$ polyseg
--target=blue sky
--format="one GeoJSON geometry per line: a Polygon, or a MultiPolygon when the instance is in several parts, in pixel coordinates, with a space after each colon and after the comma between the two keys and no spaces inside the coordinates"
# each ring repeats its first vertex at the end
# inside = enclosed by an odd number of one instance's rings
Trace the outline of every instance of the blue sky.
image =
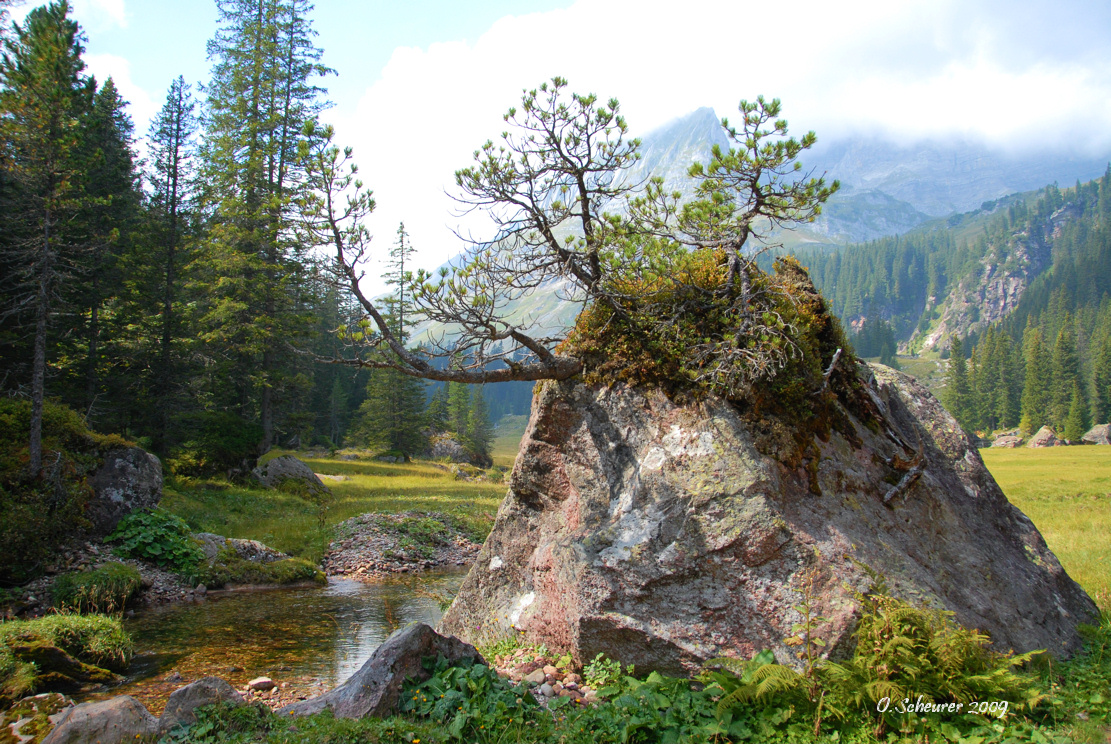
{"type": "MultiPolygon", "coordinates": [[[[404,220],[425,267],[435,266],[461,250],[451,228],[462,227],[447,195],[454,170],[469,164],[472,151],[503,130],[502,113],[519,100],[521,91],[557,74],[569,78],[572,90],[619,98],[634,133],[642,133],[704,105],[727,117],[741,98],[780,97],[794,133],[815,129],[822,140],[865,134],[900,141],[960,137],[1012,152],[1039,150],[1104,157],[1111,153],[1111,5],[1102,0],[799,0],[785,4],[754,0],[688,0],[655,6],[642,0],[504,0],[377,2],[319,1],[313,17],[325,61],[340,74],[325,81],[335,105],[324,117],[336,126],[339,143],[353,146],[365,181],[374,189],[379,206],[369,226],[386,248],[400,220],[404,220]]],[[[73,0],[74,14],[88,34],[87,63],[100,80],[110,73],[131,105],[137,133],[142,135],[176,74],[195,84],[208,75],[205,45],[216,29],[214,0],[73,0]]]]}

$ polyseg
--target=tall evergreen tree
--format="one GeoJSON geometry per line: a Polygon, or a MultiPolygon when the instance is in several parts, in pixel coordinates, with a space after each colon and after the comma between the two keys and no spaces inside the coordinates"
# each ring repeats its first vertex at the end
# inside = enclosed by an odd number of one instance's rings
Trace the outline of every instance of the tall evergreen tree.
{"type": "Polygon", "coordinates": [[[42,415],[46,384],[48,331],[54,318],[64,280],[75,275],[83,246],[75,244],[67,229],[85,204],[80,156],[82,124],[89,113],[95,82],[83,76],[81,37],[77,23],[69,18],[69,4],[64,0],[33,10],[7,41],[0,65],[0,119],[3,169],[12,183],[5,206],[5,316],[27,322],[34,328],[30,382],[32,407],[29,446],[31,472],[38,473],[42,464],[42,415]]]}
{"type": "Polygon", "coordinates": [[[484,459],[489,458],[490,446],[493,440],[493,433],[489,418],[488,408],[482,390],[482,386],[474,386],[472,394],[465,435],[465,440],[475,454],[484,459]]]}
{"type": "Polygon", "coordinates": [[[1076,348],[1076,341],[1070,315],[1067,313],[1055,340],[1052,358],[1052,370],[1050,394],[1050,419],[1059,432],[1064,430],[1065,421],[1068,417],[1074,391],[1080,387],[1081,381],[1080,366],[1076,348]]]}
{"type": "Polygon", "coordinates": [[[82,151],[85,205],[79,220],[82,242],[87,246],[86,281],[74,285],[79,289],[73,305],[82,308],[83,321],[82,337],[84,362],[77,378],[79,391],[70,397],[81,402],[89,421],[103,421],[97,410],[102,398],[122,400],[128,397],[119,390],[109,390],[107,384],[118,385],[121,379],[104,380],[106,361],[116,335],[110,326],[116,319],[103,317],[106,303],[118,293],[120,278],[118,260],[134,238],[140,221],[142,200],[135,163],[132,122],[125,110],[126,105],[112,79],[108,78],[95,94],[83,135],[82,151]]]}
{"type": "Polygon", "coordinates": [[[449,382],[447,386],[448,394],[448,421],[449,429],[461,437],[465,437],[471,408],[471,390],[469,385],[463,383],[449,382]]]}
{"type": "Polygon", "coordinates": [[[1020,429],[1027,434],[1033,433],[1049,422],[1049,401],[1051,372],[1049,355],[1044,344],[1040,329],[1030,325],[1024,335],[1024,349],[1025,365],[1021,406],[1021,416],[1020,429]]]}
{"type": "Polygon", "coordinates": [[[943,399],[946,407],[962,426],[971,431],[974,424],[973,402],[967,367],[967,361],[964,354],[961,339],[955,335],[950,340],[950,359],[943,399]]]}
{"type": "Polygon", "coordinates": [[[368,383],[366,398],[358,410],[349,438],[372,447],[380,447],[398,452],[407,460],[424,449],[425,439],[423,432],[425,403],[424,382],[393,369],[373,369],[368,383]]]}
{"type": "Polygon", "coordinates": [[[440,433],[448,430],[449,418],[448,384],[441,384],[436,390],[429,400],[426,412],[426,420],[433,433],[440,433]]]}
{"type": "Polygon", "coordinates": [[[1098,354],[1093,365],[1093,381],[1095,389],[1093,399],[1093,414],[1099,424],[1111,422],[1111,334],[1100,345],[1098,354]]]}
{"type": "Polygon", "coordinates": [[[178,362],[174,348],[181,335],[178,302],[184,288],[183,269],[189,259],[186,241],[195,225],[196,191],[194,160],[198,123],[190,87],[180,75],[171,85],[162,108],[151,123],[148,139],[151,157],[147,168],[147,180],[151,191],[149,207],[152,250],[149,255],[149,266],[157,278],[152,283],[159,317],[155,396],[159,403],[153,438],[155,451],[165,454],[171,414],[175,408],[171,400],[178,381],[178,362]]]}
{"type": "Polygon", "coordinates": [[[291,204],[306,180],[298,153],[300,133],[324,106],[322,89],[314,81],[329,71],[320,64],[321,52],[314,44],[307,0],[218,0],[220,28],[207,49],[214,64],[204,115],[203,174],[213,229],[205,247],[210,280],[217,289],[204,316],[207,340],[224,346],[224,364],[232,367],[240,384],[232,402],[246,416],[253,405],[264,431],[261,451],[269,449],[275,434],[275,408],[282,391],[298,384],[298,375],[290,373],[289,347],[307,334],[310,324],[299,298],[306,280],[305,259],[293,238],[291,204]]]}

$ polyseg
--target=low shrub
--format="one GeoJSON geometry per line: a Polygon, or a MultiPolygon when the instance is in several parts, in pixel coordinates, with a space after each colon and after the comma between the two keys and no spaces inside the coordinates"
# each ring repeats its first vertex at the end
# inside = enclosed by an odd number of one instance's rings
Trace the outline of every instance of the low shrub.
{"type": "Polygon", "coordinates": [[[509,740],[520,739],[513,733],[529,726],[538,726],[542,709],[525,685],[512,685],[487,666],[466,661],[452,667],[442,656],[438,659],[426,661],[425,668],[434,673],[430,680],[416,686],[406,686],[401,695],[399,709],[418,717],[442,722],[453,739],[472,741],[484,738],[495,733],[509,740]]]}
{"type": "Polygon", "coordinates": [[[254,466],[258,453],[258,447],[263,438],[262,427],[227,412],[196,412],[180,416],[176,421],[183,439],[182,443],[173,449],[166,463],[175,476],[198,477],[247,470],[254,466]]]}
{"type": "Polygon", "coordinates": [[[136,568],[117,562],[112,562],[91,570],[62,574],[56,578],[52,590],[53,600],[56,607],[81,613],[113,613],[121,610],[131,598],[137,595],[141,587],[141,576],[136,568]]]}
{"type": "Polygon", "coordinates": [[[266,563],[250,561],[242,558],[232,549],[223,549],[211,566],[202,565],[195,574],[195,579],[210,588],[218,588],[230,585],[285,585],[305,582],[326,583],[326,578],[321,570],[309,561],[299,558],[292,558],[266,563]]]}
{"type": "Polygon", "coordinates": [[[200,546],[192,537],[188,525],[181,519],[160,509],[132,512],[121,520],[112,534],[108,536],[108,541],[116,543],[115,552],[122,557],[148,561],[186,575],[193,575],[205,557],[200,546]]]}

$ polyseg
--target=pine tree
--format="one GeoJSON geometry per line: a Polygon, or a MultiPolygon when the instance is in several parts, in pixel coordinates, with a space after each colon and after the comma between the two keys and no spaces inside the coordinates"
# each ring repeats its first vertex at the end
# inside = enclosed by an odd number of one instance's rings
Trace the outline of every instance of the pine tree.
{"type": "Polygon", "coordinates": [[[1099,351],[1093,365],[1094,398],[1093,415],[1096,419],[1096,423],[1108,423],[1111,419],[1111,336],[1107,336],[1099,347],[1099,351]]]}
{"type": "Polygon", "coordinates": [[[448,394],[448,422],[449,430],[455,433],[458,437],[463,438],[466,434],[471,405],[471,392],[469,384],[450,382],[447,384],[448,394]]]}
{"type": "Polygon", "coordinates": [[[159,316],[157,370],[154,385],[158,411],[153,440],[156,453],[166,453],[170,416],[175,407],[170,400],[177,383],[178,361],[175,354],[175,345],[180,336],[180,323],[177,303],[184,288],[184,268],[190,257],[185,242],[192,232],[196,195],[193,163],[198,125],[190,87],[180,75],[171,85],[162,108],[151,124],[148,137],[150,156],[146,177],[151,190],[148,214],[150,219],[152,250],[146,257],[147,269],[156,272],[157,279],[150,284],[158,301],[157,310],[159,316]]]}
{"type": "Polygon", "coordinates": [[[1084,434],[1088,431],[1089,425],[1084,398],[1078,383],[1074,383],[1068,411],[1063,427],[1064,438],[1070,442],[1080,442],[1084,434]]]}
{"type": "Polygon", "coordinates": [[[1024,348],[1025,366],[1021,404],[1021,416],[1020,427],[1023,433],[1030,434],[1036,431],[1049,422],[1050,361],[1048,353],[1044,346],[1041,331],[1035,327],[1029,326],[1024,335],[1024,348]]]}
{"type": "Polygon", "coordinates": [[[426,442],[423,434],[425,393],[423,381],[403,374],[395,369],[374,369],[367,386],[367,396],[357,412],[349,438],[363,441],[367,446],[379,447],[400,453],[406,460],[423,450],[426,442]]]}
{"type": "Polygon", "coordinates": [[[466,427],[465,439],[474,454],[485,460],[489,458],[490,446],[493,440],[493,433],[489,418],[488,410],[481,386],[475,386],[471,398],[471,403],[466,427]]]}
{"type": "Polygon", "coordinates": [[[384,276],[387,286],[394,287],[394,296],[385,301],[387,310],[395,316],[396,334],[405,344],[407,338],[406,321],[411,315],[414,307],[412,299],[406,295],[407,286],[412,279],[412,270],[406,268],[407,264],[411,266],[411,256],[415,252],[403,223],[400,223],[397,232],[397,239],[389,253],[390,259],[387,263],[384,276]]]}
{"type": "Polygon", "coordinates": [[[973,421],[972,410],[972,394],[968,378],[967,361],[964,355],[960,337],[953,335],[950,342],[950,360],[943,400],[947,409],[965,429],[971,430],[973,421]]]}
{"type": "Polygon", "coordinates": [[[292,205],[305,180],[298,142],[305,125],[313,121],[323,106],[323,91],[313,80],[330,71],[320,64],[321,52],[314,45],[307,0],[218,0],[220,28],[208,48],[214,63],[205,109],[202,154],[205,198],[214,228],[205,247],[205,262],[214,291],[203,318],[206,341],[223,348],[225,369],[239,383],[230,403],[248,415],[252,396],[257,395],[257,412],[265,435],[259,449],[266,452],[275,437],[275,411],[283,394],[293,396],[304,378],[293,370],[292,347],[303,343],[312,326],[301,297],[307,281],[305,258],[293,235],[292,205]]]}
{"type": "Polygon", "coordinates": [[[448,430],[449,420],[448,384],[440,384],[429,401],[426,413],[426,419],[432,433],[441,433],[448,430]]]}
{"type": "Polygon", "coordinates": [[[1050,420],[1059,432],[1064,430],[1065,421],[1068,417],[1074,389],[1078,388],[1081,382],[1080,368],[1071,316],[1066,312],[1064,321],[1057,335],[1053,350],[1050,396],[1050,420]]]}
{"type": "Polygon", "coordinates": [[[30,382],[32,407],[29,443],[29,470],[37,475],[42,466],[42,417],[46,383],[48,331],[56,313],[62,286],[80,264],[83,248],[66,232],[85,204],[80,154],[82,126],[91,108],[95,82],[83,76],[81,37],[77,23],[70,19],[68,2],[63,1],[34,9],[7,42],[0,66],[0,109],[5,177],[12,182],[4,210],[5,253],[4,316],[33,326],[30,382]]]}
{"type": "Polygon", "coordinates": [[[121,281],[119,260],[134,239],[141,219],[141,196],[134,149],[132,121],[125,111],[126,104],[109,77],[95,94],[82,139],[82,151],[85,204],[78,221],[87,250],[84,270],[86,281],[74,284],[74,305],[83,309],[83,369],[76,377],[82,392],[71,395],[72,399],[81,400],[88,421],[104,420],[97,408],[104,405],[121,406],[126,399],[126,381],[118,378],[106,381],[106,370],[126,363],[130,351],[116,348],[115,317],[104,317],[105,306],[118,292],[121,281]],[[115,351],[118,358],[110,358],[115,351]]]}

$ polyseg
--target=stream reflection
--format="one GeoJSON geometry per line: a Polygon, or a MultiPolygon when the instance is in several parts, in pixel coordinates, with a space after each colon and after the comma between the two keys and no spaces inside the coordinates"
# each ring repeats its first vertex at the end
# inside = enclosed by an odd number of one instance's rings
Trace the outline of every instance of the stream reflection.
{"type": "Polygon", "coordinates": [[[126,694],[139,698],[155,713],[161,710],[169,693],[183,684],[210,675],[221,677],[240,689],[253,677],[266,676],[308,694],[317,694],[344,681],[362,665],[393,630],[418,620],[435,626],[442,614],[437,597],[452,597],[465,576],[465,568],[368,583],[339,578],[330,579],[327,586],[296,589],[214,592],[202,601],[173,604],[144,610],[124,623],[136,646],[136,657],[123,685],[89,696],[95,698],[126,694]]]}

